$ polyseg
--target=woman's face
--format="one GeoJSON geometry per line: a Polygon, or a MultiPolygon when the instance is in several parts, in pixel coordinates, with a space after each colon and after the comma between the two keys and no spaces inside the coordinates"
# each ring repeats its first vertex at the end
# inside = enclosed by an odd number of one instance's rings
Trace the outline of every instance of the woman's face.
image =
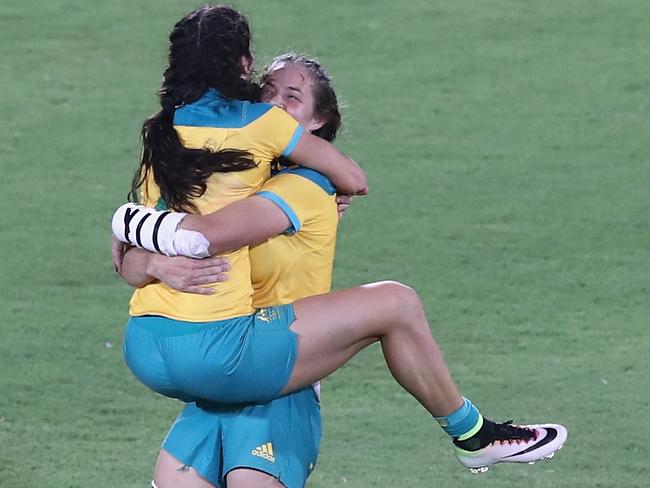
{"type": "Polygon", "coordinates": [[[304,129],[310,132],[318,129],[324,125],[324,121],[320,120],[314,113],[315,103],[312,86],[312,78],[306,69],[298,65],[287,63],[262,78],[261,102],[272,104],[284,110],[294,117],[304,129]]]}

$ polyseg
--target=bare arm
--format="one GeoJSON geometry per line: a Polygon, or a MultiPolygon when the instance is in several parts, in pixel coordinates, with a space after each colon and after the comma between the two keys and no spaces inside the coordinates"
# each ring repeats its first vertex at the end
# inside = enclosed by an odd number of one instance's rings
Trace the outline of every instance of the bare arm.
{"type": "MultiPolygon", "coordinates": [[[[138,258],[137,267],[124,270],[122,259],[127,241],[131,244],[137,240],[139,246],[149,250],[160,252],[160,247],[156,248],[153,236],[157,236],[157,242],[165,242],[162,246],[165,250],[173,250],[168,255],[190,256],[197,258],[222,254],[228,251],[260,243],[287,230],[291,224],[291,220],[279,205],[283,206],[289,215],[295,215],[280,199],[277,203],[261,196],[254,195],[243,200],[236,202],[208,215],[196,215],[181,213],[171,213],[178,218],[166,227],[164,232],[157,234],[159,228],[153,224],[142,229],[142,225],[153,213],[158,215],[148,223],[158,222],[168,216],[170,212],[159,211],[131,203],[124,204],[115,213],[112,220],[113,237],[113,261],[116,271],[121,271],[125,279],[134,286],[144,286],[153,276],[164,282],[163,277],[153,275],[148,267],[159,262],[151,262],[143,257],[138,258]],[[146,237],[132,241],[127,238],[131,228],[136,230],[146,237]],[[139,217],[141,221],[131,222],[139,217]]],[[[195,264],[188,264],[189,267],[199,266],[195,264]]]]}
{"type": "Polygon", "coordinates": [[[148,270],[149,266],[154,254],[147,251],[135,248],[127,249],[122,258],[122,263],[119,272],[123,279],[132,286],[136,288],[142,287],[156,280],[156,279],[148,270]]]}
{"type": "Polygon", "coordinates": [[[229,268],[227,260],[221,257],[212,257],[208,259],[199,260],[183,257],[168,257],[137,248],[129,248],[123,256],[120,274],[130,285],[139,288],[157,280],[164,283],[170,287],[184,292],[207,295],[215,294],[215,289],[202,286],[206,284],[225,281],[227,277],[225,273],[229,268]]]}
{"type": "MultiPolygon", "coordinates": [[[[165,242],[163,253],[174,256],[178,254],[197,257],[219,254],[246,246],[255,245],[288,229],[291,223],[286,213],[275,203],[266,198],[255,195],[225,207],[208,215],[172,214],[180,217],[167,226],[164,232],[156,235],[155,219],[149,219],[149,228],[145,225],[143,233],[149,235],[147,242],[139,245],[153,251],[161,252],[161,248],[154,245],[154,236],[158,235],[156,242],[165,242]]],[[[305,167],[310,167],[328,176],[341,192],[360,195],[367,194],[365,174],[354,161],[341,153],[332,144],[308,133],[302,135],[290,157],[306,161],[305,167]],[[325,165],[318,161],[329,161],[325,165]]],[[[125,204],[117,210],[112,219],[113,234],[124,242],[133,242],[128,238],[130,221],[140,212],[141,219],[130,225],[135,228],[143,224],[153,210],[142,212],[132,204],[125,204]]]]}
{"type": "Polygon", "coordinates": [[[211,254],[217,254],[247,246],[259,244],[269,238],[280,234],[290,227],[291,223],[284,211],[275,203],[260,196],[254,195],[243,200],[231,204],[216,212],[203,216],[190,214],[185,217],[180,225],[182,229],[200,232],[210,243],[209,250],[211,254]]]}
{"type": "Polygon", "coordinates": [[[332,144],[310,133],[304,133],[288,158],[293,162],[320,172],[329,178],[340,193],[352,195],[362,193],[367,194],[367,184],[364,171],[350,158],[341,152],[332,144]]]}

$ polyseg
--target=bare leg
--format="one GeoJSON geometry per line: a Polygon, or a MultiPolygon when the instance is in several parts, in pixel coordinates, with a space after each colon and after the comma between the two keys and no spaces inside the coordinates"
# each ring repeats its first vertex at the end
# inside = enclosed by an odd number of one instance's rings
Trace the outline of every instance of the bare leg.
{"type": "Polygon", "coordinates": [[[293,373],[283,393],[294,391],[330,374],[336,370],[362,349],[379,340],[389,369],[397,382],[410,393],[434,416],[445,416],[459,409],[464,404],[430,330],[421,302],[416,292],[407,286],[394,282],[382,282],[303,299],[294,304],[296,319],[290,328],[299,335],[298,357],[293,373]]]}
{"type": "Polygon", "coordinates": [[[157,488],[214,488],[216,487],[200,476],[194,469],[183,464],[166,451],[162,449],[159,454],[154,473],[154,482],[157,488]]]}
{"type": "Polygon", "coordinates": [[[226,475],[226,480],[228,488],[249,488],[253,487],[258,488],[285,488],[285,485],[271,475],[254,469],[239,468],[231,471],[226,475]]]}

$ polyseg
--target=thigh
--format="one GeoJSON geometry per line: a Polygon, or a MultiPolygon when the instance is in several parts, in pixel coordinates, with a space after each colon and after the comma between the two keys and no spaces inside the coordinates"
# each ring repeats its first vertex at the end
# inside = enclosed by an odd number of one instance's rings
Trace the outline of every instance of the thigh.
{"type": "Polygon", "coordinates": [[[296,319],[291,326],[291,330],[298,334],[298,357],[289,382],[284,388],[283,393],[293,391],[326,376],[336,370],[363,348],[376,341],[392,326],[401,322],[406,312],[416,308],[422,309],[417,295],[411,288],[396,282],[380,282],[303,299],[293,304],[296,319]]]}
{"type": "Polygon", "coordinates": [[[215,486],[200,476],[195,469],[181,462],[166,451],[161,449],[156,465],[154,473],[154,483],[157,488],[215,488],[215,486]]]}
{"type": "MultiPolygon", "coordinates": [[[[314,389],[309,387],[266,404],[246,407],[231,418],[224,426],[223,448],[224,456],[223,466],[226,473],[241,468],[247,468],[265,473],[281,481],[283,485],[289,488],[302,488],[314,467],[317,460],[322,430],[320,408],[314,389]]],[[[236,473],[237,477],[244,475],[236,473]]]]}
{"type": "Polygon", "coordinates": [[[228,473],[226,480],[227,488],[249,488],[253,487],[258,488],[286,488],[285,485],[274,477],[266,473],[252,469],[244,468],[237,468],[228,473]]]}
{"type": "Polygon", "coordinates": [[[166,480],[192,480],[198,477],[205,481],[207,486],[221,486],[223,472],[222,445],[222,437],[224,426],[224,419],[227,415],[220,412],[209,412],[202,409],[193,404],[187,404],[172,425],[163,442],[161,454],[156,469],[156,479],[161,477],[166,480]]]}

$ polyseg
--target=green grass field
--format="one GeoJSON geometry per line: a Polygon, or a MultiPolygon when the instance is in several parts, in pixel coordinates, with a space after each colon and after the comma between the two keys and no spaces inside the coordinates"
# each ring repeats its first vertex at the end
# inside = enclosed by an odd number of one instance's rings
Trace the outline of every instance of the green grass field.
{"type": "MultiPolygon", "coordinates": [[[[420,406],[393,382],[376,347],[365,352],[323,384],[325,433],[320,460],[308,487],[642,487],[650,477],[647,373],[650,215],[647,143],[650,130],[650,59],[647,1],[639,0],[354,1],[340,2],[249,0],[236,4],[252,19],[259,65],[289,47],[318,55],[334,76],[340,97],[346,102],[345,132],[338,143],[367,169],[372,195],[355,203],[341,225],[335,279],[337,288],[386,278],[402,280],[420,291],[433,328],[460,387],[488,417],[526,422],[552,420],[570,428],[568,445],[553,461],[530,466],[498,466],[478,478],[460,468],[445,437],[420,406]]],[[[0,244],[5,256],[0,265],[0,488],[146,487],[159,445],[180,404],[153,394],[133,378],[121,360],[121,334],[130,292],[112,270],[108,247],[110,214],[124,200],[139,153],[138,133],[142,120],[156,109],[155,92],[163,70],[167,33],[177,18],[197,5],[191,2],[165,0],[156,2],[54,0],[47,2],[8,0],[0,5],[0,80],[3,114],[0,123],[1,196],[0,244]]]]}

